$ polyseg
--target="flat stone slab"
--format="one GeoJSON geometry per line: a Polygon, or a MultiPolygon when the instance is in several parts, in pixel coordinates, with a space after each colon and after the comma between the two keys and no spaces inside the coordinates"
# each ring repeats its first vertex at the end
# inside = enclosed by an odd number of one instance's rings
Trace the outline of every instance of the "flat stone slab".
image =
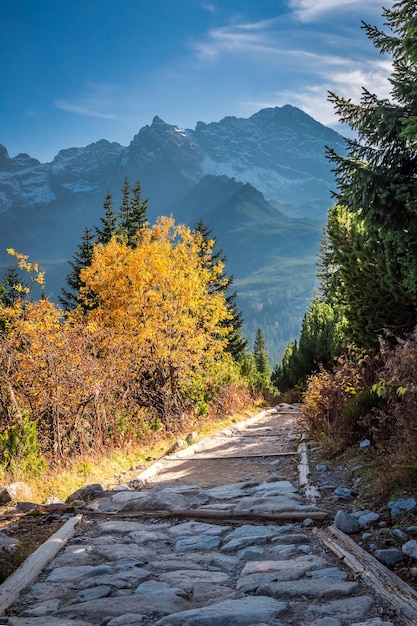
{"type": "Polygon", "coordinates": [[[170,615],[157,621],[154,626],[249,626],[263,622],[278,626],[277,618],[286,613],[289,605],[285,602],[279,602],[271,598],[258,596],[227,600],[211,606],[170,615]]]}
{"type": "Polygon", "coordinates": [[[183,598],[174,593],[166,593],[165,597],[162,593],[143,594],[138,594],[131,595],[124,597],[108,597],[85,602],[72,604],[62,608],[55,612],[55,615],[72,617],[77,618],[79,614],[88,615],[91,620],[95,623],[100,620],[110,617],[116,617],[127,613],[146,614],[153,613],[161,616],[188,610],[190,605],[190,601],[183,598]]]}
{"type": "Polygon", "coordinates": [[[303,579],[304,580],[286,581],[262,584],[257,588],[257,593],[275,598],[296,597],[300,596],[319,599],[326,598],[337,598],[351,596],[359,587],[359,583],[327,579],[324,585],[322,579],[309,580],[303,579]]]}

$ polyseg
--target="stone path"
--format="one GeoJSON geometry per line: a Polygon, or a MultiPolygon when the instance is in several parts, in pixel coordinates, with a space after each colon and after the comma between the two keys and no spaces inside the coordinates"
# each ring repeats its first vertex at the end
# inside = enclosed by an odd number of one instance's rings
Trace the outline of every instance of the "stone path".
{"type": "Polygon", "coordinates": [[[12,605],[0,623],[15,626],[55,625],[60,626],[351,626],[401,626],[402,622],[390,613],[373,591],[350,577],[350,573],[320,543],[313,530],[327,514],[320,506],[305,499],[298,489],[297,465],[300,457],[295,454],[299,438],[293,431],[293,407],[280,406],[243,430],[231,429],[157,463],[152,469],[90,503],[74,536],[44,571],[37,582],[12,605]]]}

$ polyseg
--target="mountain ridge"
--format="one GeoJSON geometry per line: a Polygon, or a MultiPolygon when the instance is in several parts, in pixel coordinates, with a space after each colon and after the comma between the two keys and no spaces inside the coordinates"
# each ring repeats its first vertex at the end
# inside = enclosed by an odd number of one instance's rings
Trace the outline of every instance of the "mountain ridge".
{"type": "MultiPolygon", "coordinates": [[[[228,263],[241,291],[238,297],[252,311],[246,327],[269,325],[269,330],[277,324],[276,314],[293,319],[287,330],[271,333],[273,359],[280,355],[286,342],[296,336],[315,281],[314,256],[318,250],[320,234],[330,205],[334,178],[325,155],[325,146],[330,146],[340,153],[344,148],[344,138],[295,107],[287,106],[259,110],[248,119],[229,116],[218,122],[198,122],[194,130],[168,124],[156,115],[151,124],[139,129],[128,146],[102,139],[81,148],[67,148],[59,151],[51,162],[43,164],[25,152],[10,158],[5,147],[0,146],[0,214],[2,218],[2,231],[0,235],[0,269],[11,265],[4,249],[12,247],[39,261],[46,271],[48,293],[56,300],[84,228],[99,224],[105,193],[110,190],[117,207],[124,178],[141,183],[143,197],[149,199],[148,215],[152,223],[158,215],[173,215],[177,222],[184,222],[193,227],[201,217],[212,230],[229,259],[228,263]],[[286,300],[275,293],[272,299],[268,296],[277,289],[269,284],[272,279],[283,288],[283,274],[290,283],[296,256],[304,276],[297,276],[286,300]],[[261,293],[276,304],[273,319],[257,317],[256,310],[266,310],[258,298],[261,293]],[[293,313],[283,312],[281,303],[284,299],[293,313]],[[256,294],[253,289],[256,283],[260,287],[256,294]],[[271,266],[276,274],[271,276],[271,266]]],[[[268,341],[268,329],[263,328],[268,341]]]]}

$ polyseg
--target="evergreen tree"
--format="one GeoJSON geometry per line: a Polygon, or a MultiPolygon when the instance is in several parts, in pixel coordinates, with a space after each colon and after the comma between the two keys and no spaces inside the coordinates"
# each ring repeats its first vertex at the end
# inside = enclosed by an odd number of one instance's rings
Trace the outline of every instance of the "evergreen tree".
{"type": "Polygon", "coordinates": [[[128,239],[129,241],[129,234],[132,241],[136,236],[138,231],[148,226],[147,212],[148,210],[148,199],[143,200],[140,182],[136,181],[135,185],[132,192],[131,207],[131,218],[132,222],[131,231],[128,235],[128,239]]]}
{"type": "Polygon", "coordinates": [[[257,371],[266,379],[264,380],[269,380],[271,376],[271,369],[268,355],[267,350],[266,342],[262,330],[258,328],[255,335],[253,351],[257,371]]]}
{"type": "Polygon", "coordinates": [[[301,380],[304,374],[300,367],[298,356],[298,345],[296,339],[287,344],[281,363],[276,365],[271,376],[271,381],[273,384],[279,391],[284,392],[294,388],[301,380]]]}
{"type": "Polygon", "coordinates": [[[131,189],[129,181],[126,176],[123,183],[122,192],[122,196],[121,203],[119,211],[119,234],[128,238],[128,234],[130,231],[132,221],[131,216],[131,189]]]}
{"type": "Polygon", "coordinates": [[[393,70],[390,80],[392,87],[390,99],[380,99],[365,89],[359,105],[330,93],[330,98],[341,121],[347,123],[356,133],[356,138],[347,140],[347,156],[342,156],[329,149],[329,156],[335,167],[337,182],[336,205],[329,214],[328,229],[338,276],[338,286],[349,326],[349,336],[357,345],[367,348],[377,345],[379,334],[386,329],[396,335],[407,335],[417,323],[417,202],[415,183],[417,176],[417,114],[417,35],[416,26],[417,12],[415,2],[410,0],[400,0],[383,12],[388,33],[367,24],[362,25],[379,52],[392,55],[393,70]]]}
{"type": "Polygon", "coordinates": [[[12,307],[22,296],[22,289],[27,291],[27,286],[21,278],[19,278],[18,272],[14,266],[9,266],[2,283],[0,285],[0,305],[6,307],[12,307]]]}
{"type": "Polygon", "coordinates": [[[136,243],[137,233],[148,224],[147,217],[148,203],[148,199],[143,200],[139,181],[136,182],[132,191],[128,178],[126,176],[122,190],[122,199],[119,214],[119,232],[126,240],[129,246],[135,247],[136,243]]]}
{"type": "MultiPolygon", "coordinates": [[[[236,300],[237,296],[236,292],[229,292],[233,282],[233,276],[229,276],[223,271],[221,275],[209,285],[211,291],[220,291],[225,293],[228,310],[231,319],[225,321],[222,325],[232,326],[232,330],[228,337],[228,343],[226,351],[229,352],[235,361],[242,362],[247,354],[247,348],[248,340],[242,335],[243,324],[244,324],[242,315],[237,306],[236,300]]],[[[221,249],[216,250],[216,238],[211,236],[213,231],[200,219],[194,229],[194,232],[199,233],[207,245],[209,241],[214,241],[214,244],[209,261],[210,268],[220,262],[225,265],[227,261],[227,257],[221,249]]]]}
{"type": "Polygon", "coordinates": [[[110,191],[107,191],[105,199],[103,203],[104,213],[104,217],[100,217],[101,224],[101,228],[95,227],[96,235],[96,240],[98,244],[106,245],[117,230],[118,215],[113,208],[113,199],[110,191]]]}
{"type": "Polygon", "coordinates": [[[81,271],[91,264],[95,242],[95,237],[91,228],[86,227],[81,238],[81,242],[78,246],[73,258],[69,263],[72,269],[66,278],[66,282],[70,290],[61,289],[62,294],[59,298],[60,303],[66,312],[75,308],[79,304],[78,297],[80,290],[83,285],[80,275],[81,271]]]}

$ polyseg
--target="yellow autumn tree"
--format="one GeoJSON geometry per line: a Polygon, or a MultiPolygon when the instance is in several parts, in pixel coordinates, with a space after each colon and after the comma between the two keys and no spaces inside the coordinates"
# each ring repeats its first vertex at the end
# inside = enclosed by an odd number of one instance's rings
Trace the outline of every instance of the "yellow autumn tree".
{"type": "MultiPolygon", "coordinates": [[[[229,316],[224,294],[208,289],[214,277],[220,277],[223,269],[221,262],[211,267],[201,255],[202,244],[200,236],[184,226],[176,225],[172,218],[160,218],[153,228],[143,230],[135,249],[115,237],[105,246],[96,245],[91,265],[80,273],[83,284],[81,299],[91,309],[85,315],[87,326],[93,330],[99,328],[111,330],[113,344],[123,356],[119,364],[121,378],[128,380],[141,405],[155,408],[163,421],[183,408],[182,388],[205,368],[210,368],[214,361],[225,358],[224,350],[230,330],[225,323],[229,316]]],[[[211,250],[209,244],[206,248],[208,256],[211,250]]],[[[83,315],[79,310],[75,315],[83,315]]]]}

